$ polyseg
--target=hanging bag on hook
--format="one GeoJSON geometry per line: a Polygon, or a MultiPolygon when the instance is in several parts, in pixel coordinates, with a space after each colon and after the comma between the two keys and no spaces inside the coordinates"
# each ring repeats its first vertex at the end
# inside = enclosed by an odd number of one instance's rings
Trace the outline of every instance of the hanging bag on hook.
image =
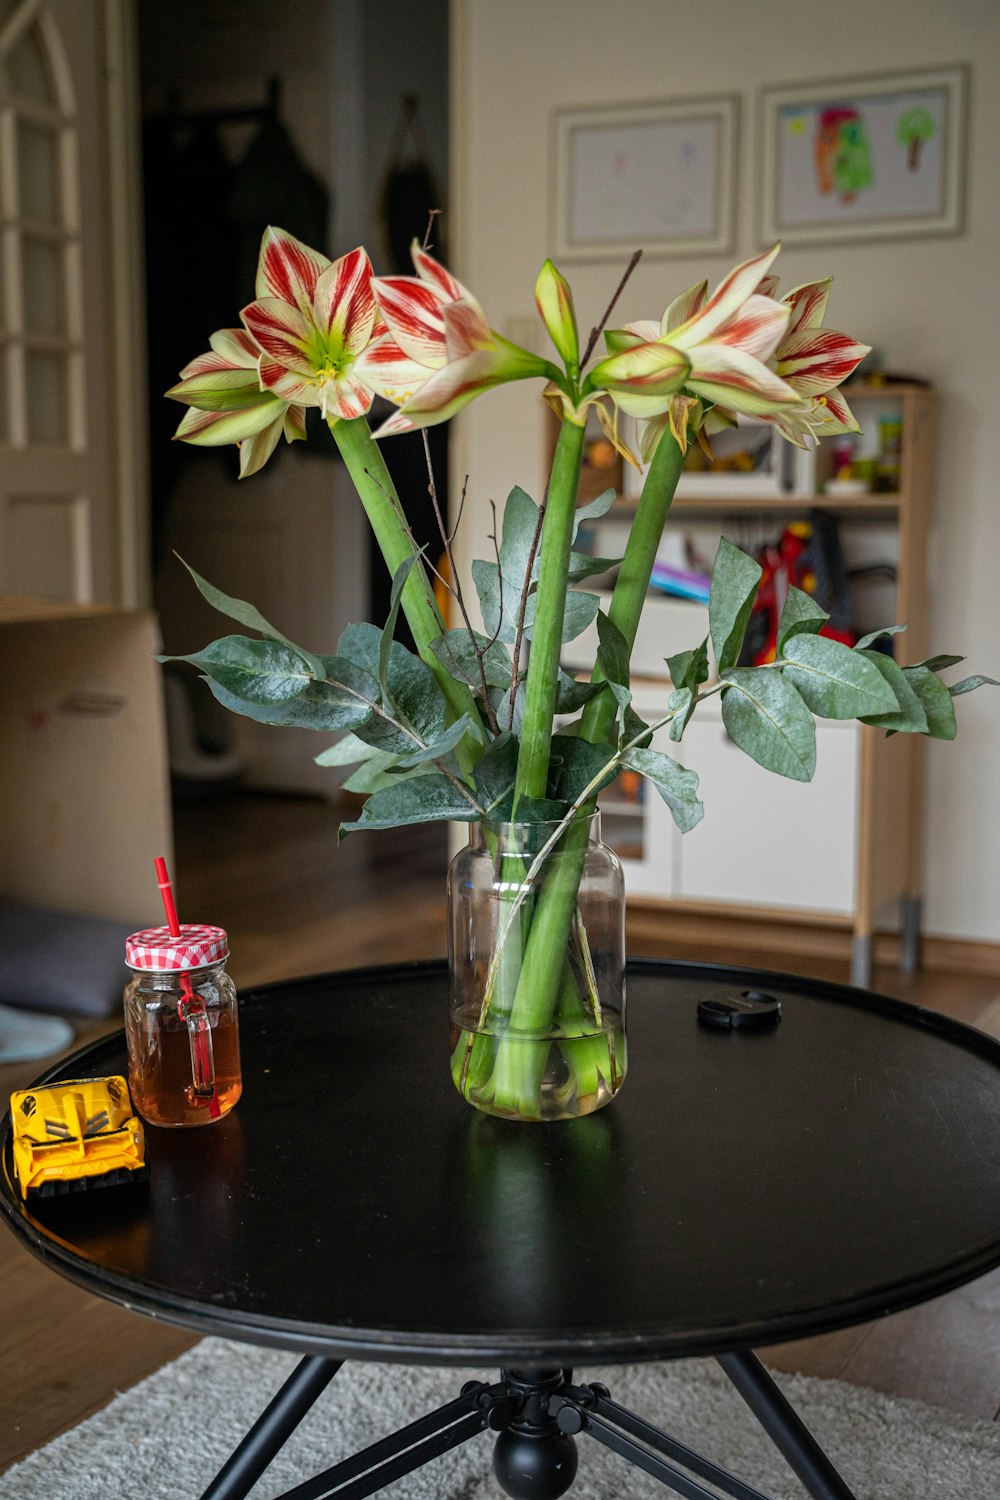
{"type": "MultiPolygon", "coordinates": [[[[406,95],[387,150],[387,162],[379,199],[379,211],[386,253],[394,272],[407,275],[412,274],[410,247],[413,239],[423,240],[431,212],[444,210],[444,202],[431,165],[429,146],[419,118],[419,101],[416,95],[406,95]]],[[[435,255],[439,259],[447,259],[439,219],[434,226],[435,255]]]]}

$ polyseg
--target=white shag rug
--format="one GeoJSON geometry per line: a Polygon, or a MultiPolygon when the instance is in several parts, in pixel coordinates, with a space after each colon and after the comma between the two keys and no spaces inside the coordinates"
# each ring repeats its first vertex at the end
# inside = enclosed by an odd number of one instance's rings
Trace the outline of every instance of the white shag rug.
{"type": "MultiPolygon", "coordinates": [[[[140,1500],[195,1500],[298,1361],[292,1355],[209,1338],[0,1476],[1,1500],[101,1500],[124,1495],[140,1500]]],[[[782,1388],[860,1500],[996,1500],[1000,1492],[1000,1425],[832,1381],[780,1376],[782,1388]]],[[[608,1383],[614,1399],[779,1500],[802,1500],[804,1492],[713,1359],[578,1371],[576,1379],[608,1383]]],[[[466,1379],[495,1380],[497,1370],[443,1370],[348,1362],[342,1368],[252,1492],[252,1500],[269,1500],[455,1396],[466,1379]]],[[[492,1434],[482,1434],[380,1492],[397,1500],[504,1500],[491,1468],[492,1434]]],[[[583,1434],[577,1440],[580,1463],[570,1500],[650,1500],[672,1492],[583,1434]]]]}

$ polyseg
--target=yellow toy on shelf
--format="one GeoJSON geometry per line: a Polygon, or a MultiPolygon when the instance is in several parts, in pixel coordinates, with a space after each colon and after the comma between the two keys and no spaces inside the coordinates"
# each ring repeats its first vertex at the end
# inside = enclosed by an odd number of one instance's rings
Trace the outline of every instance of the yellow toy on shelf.
{"type": "Polygon", "coordinates": [[[142,1124],[133,1112],[126,1082],[123,1076],[64,1081],[13,1093],[10,1102],[15,1176],[23,1196],[53,1197],[94,1187],[146,1180],[148,1173],[145,1163],[145,1142],[142,1124]]]}

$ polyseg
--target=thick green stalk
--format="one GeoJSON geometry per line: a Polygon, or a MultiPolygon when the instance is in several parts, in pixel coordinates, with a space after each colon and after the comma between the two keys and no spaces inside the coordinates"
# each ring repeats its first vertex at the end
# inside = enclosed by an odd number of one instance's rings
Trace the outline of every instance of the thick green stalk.
{"type": "Polygon", "coordinates": [[[558,681],[569,562],[585,428],[567,419],[563,420],[551,472],[542,531],[538,587],[526,684],[523,724],[515,784],[515,819],[517,801],[523,796],[544,798],[547,788],[552,727],[558,681]]]}
{"type": "MultiPolygon", "coordinates": [[[[365,418],[330,422],[330,428],[364,508],[391,576],[414,552],[414,546],[402,520],[402,508],[380,451],[373,438],[365,418]]],[[[466,713],[476,726],[481,722],[469,687],[453,678],[432,651],[430,643],[443,633],[444,625],[425,569],[419,561],[411,570],[402,589],[401,604],[420,657],[432,669],[456,720],[466,713]]],[[[468,772],[476,758],[466,737],[455,752],[464,771],[468,772]]]]}
{"type": "MultiPolygon", "coordinates": [[[[679,445],[668,430],[661,439],[648,470],[608,611],[609,618],[622,635],[631,654],[663,530],[684,461],[679,445]]],[[[616,703],[611,693],[606,691],[595,696],[585,707],[581,721],[581,736],[595,744],[606,741],[615,717],[616,703]]],[[[593,681],[603,680],[603,674],[598,666],[591,677],[593,681]]]]}

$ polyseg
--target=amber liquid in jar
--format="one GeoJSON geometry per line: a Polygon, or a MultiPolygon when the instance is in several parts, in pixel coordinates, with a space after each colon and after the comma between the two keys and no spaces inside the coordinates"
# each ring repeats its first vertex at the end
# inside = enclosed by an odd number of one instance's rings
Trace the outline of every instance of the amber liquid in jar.
{"type": "Polygon", "coordinates": [[[210,1029],[215,1083],[214,1092],[200,1092],[195,1088],[192,1054],[192,1032],[177,1011],[177,995],[146,983],[131,984],[125,1008],[129,1063],[128,1083],[135,1110],[149,1123],[168,1127],[202,1125],[221,1117],[234,1107],[243,1091],[235,994],[230,1007],[225,990],[232,988],[227,976],[210,985],[195,984],[204,1001],[210,1029]]]}

